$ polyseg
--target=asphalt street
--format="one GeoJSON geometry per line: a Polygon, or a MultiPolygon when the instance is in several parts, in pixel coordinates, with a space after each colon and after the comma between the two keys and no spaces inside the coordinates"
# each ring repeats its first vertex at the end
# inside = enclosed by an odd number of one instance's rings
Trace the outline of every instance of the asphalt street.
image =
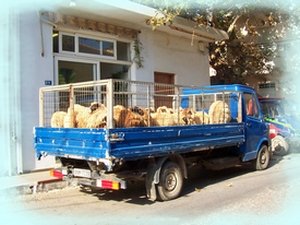
{"type": "Polygon", "coordinates": [[[1,198],[3,207],[2,214],[2,224],[41,224],[61,224],[65,225],[72,224],[93,224],[180,224],[211,225],[218,224],[225,225],[244,224],[251,225],[270,224],[274,225],[279,224],[300,224],[300,215],[299,211],[300,203],[300,153],[293,153],[283,157],[274,157],[269,168],[263,171],[253,171],[251,167],[247,166],[233,168],[221,171],[206,171],[200,168],[193,168],[190,172],[190,177],[185,183],[181,198],[165,202],[152,202],[146,199],[143,182],[130,185],[127,190],[110,192],[104,191],[94,193],[81,191],[78,187],[68,187],[63,189],[27,195],[8,195],[1,198]]]}

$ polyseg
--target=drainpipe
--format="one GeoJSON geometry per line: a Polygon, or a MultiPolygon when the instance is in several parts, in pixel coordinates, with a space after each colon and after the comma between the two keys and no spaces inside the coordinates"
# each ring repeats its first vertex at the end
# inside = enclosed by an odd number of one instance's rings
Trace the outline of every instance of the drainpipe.
{"type": "Polygon", "coordinates": [[[0,118],[0,140],[1,146],[0,157],[3,161],[0,165],[0,176],[9,176],[24,172],[23,171],[21,140],[21,108],[20,95],[21,91],[20,86],[20,60],[19,19],[18,9],[10,8],[7,10],[3,10],[1,13],[1,23],[0,23],[2,34],[0,44],[1,53],[0,54],[1,71],[0,94],[1,109],[0,118]]]}

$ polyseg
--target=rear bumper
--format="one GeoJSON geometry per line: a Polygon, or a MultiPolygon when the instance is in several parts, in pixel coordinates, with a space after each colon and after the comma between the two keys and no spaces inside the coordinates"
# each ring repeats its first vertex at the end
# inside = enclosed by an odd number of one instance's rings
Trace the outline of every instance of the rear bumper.
{"type": "Polygon", "coordinates": [[[73,168],[61,167],[63,168],[58,168],[50,171],[50,175],[60,179],[67,180],[76,179],[78,185],[92,187],[96,188],[114,190],[125,189],[127,188],[126,181],[119,178],[114,174],[107,175],[105,174],[101,174],[101,175],[93,173],[92,171],[87,169],[73,168]]]}

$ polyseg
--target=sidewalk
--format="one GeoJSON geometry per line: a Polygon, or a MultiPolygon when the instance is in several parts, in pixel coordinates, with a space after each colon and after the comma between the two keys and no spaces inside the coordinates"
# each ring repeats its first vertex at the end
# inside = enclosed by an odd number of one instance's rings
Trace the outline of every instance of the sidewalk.
{"type": "Polygon", "coordinates": [[[14,176],[4,177],[0,177],[0,192],[7,191],[14,191],[18,192],[22,194],[27,194],[34,193],[40,191],[46,191],[57,188],[61,188],[66,186],[66,182],[65,182],[60,179],[53,177],[50,176],[50,172],[51,171],[48,170],[44,171],[37,171],[18,175],[14,176]]]}

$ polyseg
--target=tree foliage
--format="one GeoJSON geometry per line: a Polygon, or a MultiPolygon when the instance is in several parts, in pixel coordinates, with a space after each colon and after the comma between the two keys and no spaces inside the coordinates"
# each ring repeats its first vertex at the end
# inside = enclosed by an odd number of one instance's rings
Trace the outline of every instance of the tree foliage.
{"type": "Polygon", "coordinates": [[[247,76],[256,76],[262,79],[270,75],[274,67],[274,60],[282,50],[279,46],[290,28],[300,22],[286,9],[282,10],[282,5],[273,3],[271,7],[266,4],[262,5],[260,0],[253,1],[250,3],[243,3],[237,4],[236,1],[230,0],[221,2],[216,0],[212,0],[207,3],[201,3],[204,1],[176,1],[166,0],[162,1],[154,0],[145,0],[137,1],[158,9],[161,14],[150,19],[148,22],[154,29],[159,26],[164,25],[168,25],[177,15],[197,22],[198,26],[206,26],[213,27],[227,31],[230,39],[215,42],[209,44],[209,52],[210,64],[217,72],[217,76],[212,79],[212,83],[244,83],[247,76]]]}

